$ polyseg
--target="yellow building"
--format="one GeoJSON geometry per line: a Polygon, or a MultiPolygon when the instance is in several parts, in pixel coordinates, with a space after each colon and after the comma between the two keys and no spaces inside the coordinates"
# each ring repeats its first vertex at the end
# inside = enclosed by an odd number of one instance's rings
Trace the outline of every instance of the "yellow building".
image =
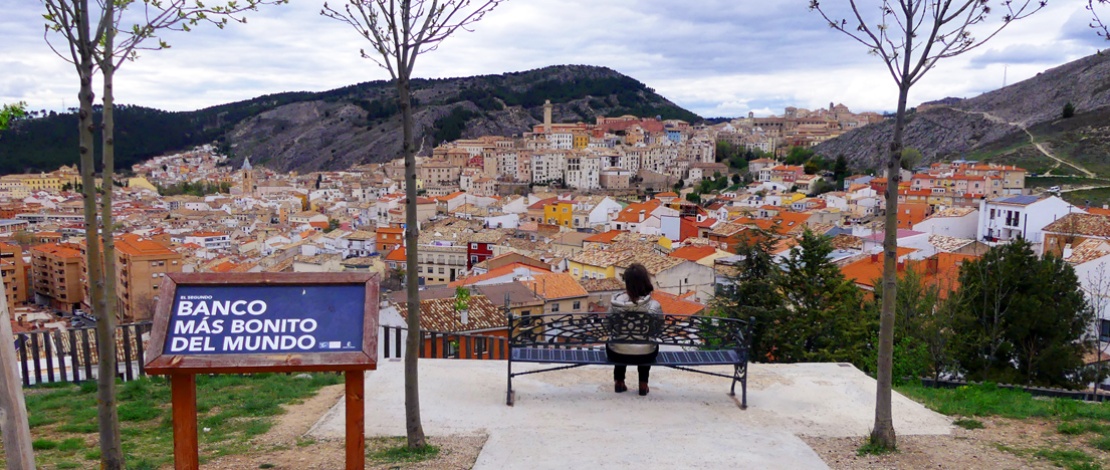
{"type": "Polygon", "coordinates": [[[63,184],[61,179],[55,176],[43,174],[37,175],[6,175],[0,178],[0,180],[7,182],[17,182],[30,191],[38,191],[42,190],[51,191],[60,191],[63,184]]]}
{"type": "Polygon", "coordinates": [[[572,227],[573,217],[573,203],[561,201],[548,204],[544,208],[544,223],[568,227],[572,227]]]}
{"type": "Polygon", "coordinates": [[[146,189],[157,192],[157,189],[150,181],[143,177],[133,177],[128,179],[127,186],[133,188],[139,188],[146,189]]]}
{"type": "Polygon", "coordinates": [[[594,249],[580,252],[567,260],[567,271],[575,280],[586,279],[597,279],[616,278],[616,265],[630,256],[625,250],[608,250],[594,249]]]}
{"type": "Polygon", "coordinates": [[[588,133],[584,131],[576,131],[572,133],[573,137],[573,149],[584,149],[588,147],[590,139],[590,137],[588,133]]]}

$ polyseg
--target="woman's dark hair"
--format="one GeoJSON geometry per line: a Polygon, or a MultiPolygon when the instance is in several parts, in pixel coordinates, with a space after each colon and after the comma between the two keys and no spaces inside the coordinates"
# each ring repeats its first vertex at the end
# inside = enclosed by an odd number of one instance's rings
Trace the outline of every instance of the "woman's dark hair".
{"type": "Polygon", "coordinates": [[[626,291],[631,300],[635,302],[644,297],[652,293],[654,289],[651,281],[649,272],[642,264],[634,263],[625,270],[623,276],[626,286],[626,291]]]}

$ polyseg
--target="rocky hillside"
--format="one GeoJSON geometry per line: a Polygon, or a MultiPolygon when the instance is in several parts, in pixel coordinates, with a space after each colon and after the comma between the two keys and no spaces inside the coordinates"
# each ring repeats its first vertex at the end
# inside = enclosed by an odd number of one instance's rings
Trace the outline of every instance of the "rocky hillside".
{"type": "MultiPolygon", "coordinates": [[[[1097,173],[1110,174],[1101,168],[1107,142],[1101,142],[1110,133],[1110,56],[1096,54],[1043,72],[1030,79],[969,99],[946,99],[923,104],[910,114],[905,137],[906,146],[919,149],[927,160],[960,157],[1020,164],[1035,172],[1038,167],[1051,168],[1055,163],[1032,146],[1032,139],[1062,159],[1093,168],[1097,173]],[[1062,120],[1062,110],[1068,101],[1075,106],[1075,117],[1062,120]]],[[[893,119],[847,133],[815,148],[821,154],[831,156],[843,154],[854,164],[861,167],[876,167],[892,136],[893,119]]]]}
{"type": "MultiPolygon", "coordinates": [[[[374,81],[319,93],[288,93],[271,95],[191,112],[170,113],[138,107],[125,107],[117,112],[117,159],[123,168],[149,157],[216,140],[233,156],[233,164],[246,158],[274,169],[304,171],[342,169],[355,164],[390,160],[401,153],[401,124],[394,89],[389,82],[374,81]]],[[[428,151],[439,142],[486,134],[509,135],[527,131],[542,121],[544,100],[553,101],[555,122],[593,121],[596,116],[631,114],[698,121],[702,118],[672,103],[641,82],[604,67],[568,65],[497,75],[431,80],[413,80],[417,145],[428,151]]],[[[75,115],[65,114],[22,122],[0,141],[0,172],[52,169],[76,161],[75,115]]]]}

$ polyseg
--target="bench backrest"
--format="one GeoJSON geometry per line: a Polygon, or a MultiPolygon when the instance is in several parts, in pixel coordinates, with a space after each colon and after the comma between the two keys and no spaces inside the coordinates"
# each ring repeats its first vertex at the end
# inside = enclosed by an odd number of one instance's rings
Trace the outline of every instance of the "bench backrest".
{"type": "Polygon", "coordinates": [[[638,312],[628,312],[619,314],[607,313],[575,314],[550,314],[523,316],[509,315],[509,347],[601,347],[607,342],[628,343],[648,343],[716,350],[724,349],[741,350],[746,349],[751,322],[737,319],[690,315],[656,315],[638,312]]]}

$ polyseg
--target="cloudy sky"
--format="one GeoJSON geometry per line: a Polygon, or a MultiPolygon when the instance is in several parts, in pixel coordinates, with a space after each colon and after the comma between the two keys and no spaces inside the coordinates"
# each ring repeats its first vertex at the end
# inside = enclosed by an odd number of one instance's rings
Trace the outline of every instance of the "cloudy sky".
{"type": "MultiPolygon", "coordinates": [[[[418,58],[417,77],[453,77],[526,70],[557,64],[585,64],[609,67],[640,80],[678,104],[706,117],[780,114],[784,106],[823,107],[833,100],[856,110],[885,111],[895,107],[896,90],[882,63],[862,46],[826,27],[820,16],[807,10],[807,0],[704,0],[681,2],[662,0],[510,0],[491,13],[474,30],[449,38],[436,52],[418,58]]],[[[386,72],[358,54],[367,43],[346,25],[319,15],[320,0],[291,0],[291,4],[254,11],[246,24],[234,24],[223,30],[210,27],[162,36],[173,48],[143,53],[138,61],[126,63],[117,74],[116,102],[172,110],[190,110],[282,91],[322,91],[364,81],[389,78],[386,72]]],[[[911,91],[910,104],[951,96],[970,97],[1029,77],[1041,71],[1093,53],[1108,46],[1089,29],[1085,2],[1055,0],[1033,17],[1014,23],[986,45],[963,56],[943,61],[911,91]]],[[[0,47],[0,103],[26,101],[32,109],[61,109],[76,106],[77,82],[74,68],[53,53],[43,38],[42,3],[32,0],[1,0],[0,31],[5,32],[0,47]]],[[[846,2],[826,0],[827,6],[846,2]]]]}

